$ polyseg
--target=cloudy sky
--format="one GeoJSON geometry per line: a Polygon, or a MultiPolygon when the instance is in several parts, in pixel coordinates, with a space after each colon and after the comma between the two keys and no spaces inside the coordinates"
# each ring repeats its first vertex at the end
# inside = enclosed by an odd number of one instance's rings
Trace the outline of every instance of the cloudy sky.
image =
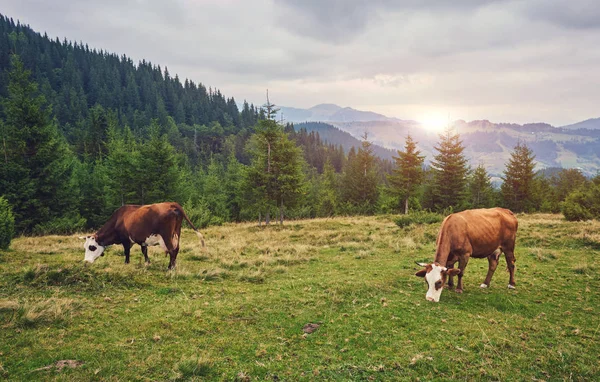
{"type": "Polygon", "coordinates": [[[262,105],[266,88],[277,105],[307,108],[320,103],[330,103],[378,112],[403,119],[487,119],[497,122],[548,122],[558,126],[600,116],[600,3],[596,0],[397,0],[102,0],[0,0],[0,12],[28,24],[37,31],[87,43],[91,46],[130,56],[135,60],[146,59],[169,68],[169,72],[220,89],[228,96],[262,105]]]}

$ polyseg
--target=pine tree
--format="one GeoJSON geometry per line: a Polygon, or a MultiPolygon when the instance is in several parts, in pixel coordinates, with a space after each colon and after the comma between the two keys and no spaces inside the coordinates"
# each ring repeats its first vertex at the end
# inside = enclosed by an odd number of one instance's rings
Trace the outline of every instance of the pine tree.
{"type": "Polygon", "coordinates": [[[491,208],[494,204],[494,190],[491,183],[491,179],[484,166],[483,165],[479,165],[470,177],[468,186],[469,192],[469,200],[472,208],[491,208]]]}
{"type": "Polygon", "coordinates": [[[161,134],[156,120],[154,120],[150,127],[150,136],[149,140],[143,143],[140,148],[141,155],[140,162],[140,167],[137,174],[138,184],[141,188],[141,199],[142,204],[146,204],[169,201],[178,201],[183,203],[182,196],[179,192],[179,188],[181,173],[179,168],[177,154],[174,148],[169,142],[166,134],[161,134]]]}
{"type": "Polygon", "coordinates": [[[250,191],[248,197],[257,209],[265,213],[266,223],[269,224],[271,209],[279,209],[281,223],[283,219],[283,209],[285,205],[292,207],[298,200],[302,193],[305,180],[303,170],[304,162],[301,151],[287,136],[276,122],[270,119],[260,120],[256,128],[256,132],[252,137],[249,144],[249,149],[251,156],[251,163],[246,172],[246,188],[250,191]]]}
{"type": "Polygon", "coordinates": [[[534,210],[534,180],[535,156],[532,151],[525,143],[519,142],[515,147],[507,164],[504,172],[503,183],[501,187],[501,192],[504,204],[508,208],[516,212],[529,211],[534,210]]]}
{"type": "MultiPolygon", "coordinates": [[[[137,183],[139,178],[138,171],[140,168],[141,155],[130,129],[126,126],[122,134],[117,131],[115,126],[109,126],[107,133],[107,156],[104,162],[103,161],[108,180],[108,204],[113,210],[125,204],[142,204],[141,192],[138,198],[139,187],[137,183]]],[[[148,179],[140,179],[145,183],[148,179]]]]}
{"type": "Polygon", "coordinates": [[[404,151],[398,150],[398,156],[393,158],[395,162],[395,167],[392,171],[392,175],[387,176],[392,192],[404,200],[404,214],[407,214],[409,209],[409,199],[414,193],[417,188],[422,182],[424,174],[423,168],[424,156],[420,155],[421,151],[417,150],[416,143],[409,134],[406,138],[404,151]]]}
{"type": "Polygon", "coordinates": [[[342,181],[342,189],[345,202],[347,202],[357,211],[364,213],[373,213],[378,196],[377,183],[377,172],[375,166],[375,159],[372,148],[372,143],[368,141],[368,136],[366,132],[362,138],[361,147],[355,152],[353,147],[349,152],[348,159],[342,181]]]}
{"type": "Polygon", "coordinates": [[[468,161],[463,152],[464,147],[458,133],[453,133],[449,127],[444,134],[439,134],[440,140],[438,146],[434,147],[438,152],[431,164],[434,175],[433,182],[433,192],[436,202],[436,209],[441,210],[449,207],[454,208],[460,208],[466,197],[467,176],[469,171],[468,165],[468,161]]]}
{"type": "Polygon", "coordinates": [[[338,179],[330,160],[328,158],[324,165],[323,173],[320,177],[320,185],[319,189],[317,210],[318,216],[324,216],[328,217],[336,215],[338,211],[339,197],[339,192],[338,179]]]}
{"type": "Polygon", "coordinates": [[[18,232],[30,232],[37,226],[42,227],[38,231],[48,228],[52,221],[60,220],[61,230],[68,230],[68,225],[72,224],[74,230],[81,220],[76,211],[79,192],[73,185],[73,171],[75,159],[51,116],[51,111],[44,97],[38,93],[37,84],[29,80],[30,72],[25,70],[18,56],[12,56],[12,69],[9,75],[8,96],[2,102],[4,109],[5,121],[2,125],[3,164],[0,168],[0,195],[4,195],[12,206],[16,221],[16,227],[18,232]]]}
{"type": "Polygon", "coordinates": [[[225,175],[225,170],[221,163],[212,158],[208,167],[206,175],[204,179],[203,199],[208,207],[212,215],[212,221],[219,222],[229,221],[229,211],[227,207],[227,185],[224,181],[225,175]]]}

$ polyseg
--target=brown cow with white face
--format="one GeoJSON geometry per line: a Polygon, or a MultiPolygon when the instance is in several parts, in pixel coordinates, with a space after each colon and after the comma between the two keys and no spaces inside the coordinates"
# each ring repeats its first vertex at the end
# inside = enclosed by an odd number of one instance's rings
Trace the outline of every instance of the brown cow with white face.
{"type": "Polygon", "coordinates": [[[463,289],[462,276],[470,258],[487,258],[489,263],[487,277],[480,287],[485,288],[489,287],[493,275],[497,267],[500,254],[504,253],[510,275],[508,288],[515,289],[514,275],[515,265],[514,247],[518,225],[517,219],[511,211],[501,208],[467,210],[452,214],[445,218],[442,224],[437,238],[435,259],[433,263],[416,263],[425,268],[414,275],[424,277],[428,284],[426,299],[430,301],[438,302],[447,279],[449,287],[453,287],[453,276],[458,275],[457,293],[462,293],[463,289]],[[460,269],[454,269],[454,264],[458,261],[460,269]]]}
{"type": "Polygon", "coordinates": [[[147,246],[160,245],[165,252],[170,255],[170,261],[168,269],[173,269],[176,264],[176,259],[179,249],[180,232],[183,218],[196,232],[204,248],[205,246],[203,236],[194,226],[179,204],[174,202],[166,202],[148,205],[125,205],[116,210],[108,221],[93,235],[85,238],[85,261],[92,263],[99,257],[103,255],[104,249],[108,246],[114,244],[123,244],[126,264],[130,262],[130,249],[133,244],[140,244],[146,263],[150,262],[147,253],[147,246]]]}

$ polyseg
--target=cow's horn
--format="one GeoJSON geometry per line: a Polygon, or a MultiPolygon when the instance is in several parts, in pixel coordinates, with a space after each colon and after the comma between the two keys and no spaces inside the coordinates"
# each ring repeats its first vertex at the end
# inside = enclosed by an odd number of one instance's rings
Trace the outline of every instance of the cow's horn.
{"type": "Polygon", "coordinates": [[[425,263],[422,263],[415,261],[416,264],[420,266],[425,267],[429,264],[425,263]]]}

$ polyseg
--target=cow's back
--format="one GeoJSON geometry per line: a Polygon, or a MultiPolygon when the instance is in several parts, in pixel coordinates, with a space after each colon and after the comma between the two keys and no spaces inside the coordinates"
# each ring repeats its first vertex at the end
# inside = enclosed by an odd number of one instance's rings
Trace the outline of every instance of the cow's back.
{"type": "Polygon", "coordinates": [[[147,239],[150,235],[158,234],[162,234],[164,229],[168,227],[181,226],[182,217],[180,213],[181,207],[176,203],[167,202],[142,206],[126,215],[123,222],[125,229],[132,240],[136,242],[142,242],[147,239]]]}
{"type": "Polygon", "coordinates": [[[487,257],[497,249],[507,247],[514,248],[515,237],[518,226],[517,219],[511,211],[503,208],[493,208],[491,209],[481,209],[467,210],[449,215],[442,224],[438,237],[436,258],[451,255],[462,255],[467,252],[471,252],[471,257],[487,257]]]}

